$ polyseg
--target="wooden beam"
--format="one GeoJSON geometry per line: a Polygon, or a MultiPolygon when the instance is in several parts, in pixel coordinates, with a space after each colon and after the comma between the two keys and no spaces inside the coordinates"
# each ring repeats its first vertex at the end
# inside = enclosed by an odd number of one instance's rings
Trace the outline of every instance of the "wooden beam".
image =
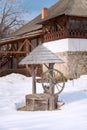
{"type": "Polygon", "coordinates": [[[25,41],[25,44],[26,56],[29,54],[29,46],[27,38],[25,41]]]}
{"type": "Polygon", "coordinates": [[[25,42],[30,45],[33,49],[35,48],[30,41],[31,40],[26,39],[25,42]]]}
{"type": "Polygon", "coordinates": [[[11,54],[26,54],[26,51],[0,51],[1,54],[6,54],[4,55],[11,54]]]}
{"type": "Polygon", "coordinates": [[[44,34],[41,32],[38,33],[37,33],[30,35],[32,34],[28,34],[25,36],[20,36],[7,39],[4,39],[0,41],[0,46],[6,44],[10,44],[8,43],[13,44],[14,42],[21,41],[22,41],[26,39],[35,39],[35,38],[40,36],[44,34]]]}
{"type": "MultiPolygon", "coordinates": [[[[53,84],[50,84],[50,94],[54,95],[54,88],[53,84]]],[[[50,63],[49,66],[49,70],[54,68],[54,64],[52,63],[50,63]]],[[[50,75],[53,77],[53,71],[51,71],[50,75]]]]}
{"type": "Polygon", "coordinates": [[[36,78],[35,80],[36,76],[36,73],[35,72],[36,66],[34,65],[32,65],[32,94],[36,94],[36,78]]]}
{"type": "Polygon", "coordinates": [[[25,43],[25,40],[22,44],[21,46],[20,44],[20,48],[19,46],[18,51],[22,51],[21,50],[25,43]]]}

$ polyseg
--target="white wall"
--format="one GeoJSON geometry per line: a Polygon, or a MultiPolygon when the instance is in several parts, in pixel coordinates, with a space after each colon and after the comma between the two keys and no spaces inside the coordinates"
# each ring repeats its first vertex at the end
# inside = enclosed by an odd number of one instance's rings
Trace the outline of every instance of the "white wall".
{"type": "Polygon", "coordinates": [[[71,51],[87,51],[87,39],[68,39],[68,50],[71,51]]]}
{"type": "Polygon", "coordinates": [[[44,46],[48,48],[50,50],[55,53],[58,52],[68,51],[68,39],[64,39],[62,40],[58,40],[44,43],[44,46]]]}
{"type": "Polygon", "coordinates": [[[58,52],[72,51],[87,51],[87,39],[83,39],[69,38],[71,39],[68,38],[66,39],[58,40],[44,43],[44,46],[48,48],[50,50],[55,53],[58,52]]]}

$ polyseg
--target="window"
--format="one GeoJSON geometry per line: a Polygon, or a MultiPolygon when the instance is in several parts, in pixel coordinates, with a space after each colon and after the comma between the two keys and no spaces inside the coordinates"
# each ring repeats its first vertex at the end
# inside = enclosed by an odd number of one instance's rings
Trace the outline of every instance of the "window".
{"type": "Polygon", "coordinates": [[[81,25],[81,21],[77,20],[75,21],[76,27],[76,29],[80,29],[81,25]]]}
{"type": "Polygon", "coordinates": [[[70,20],[70,28],[73,29],[75,28],[75,20],[70,20]]]}
{"type": "Polygon", "coordinates": [[[83,29],[86,30],[87,30],[87,21],[85,21],[87,20],[83,21],[83,29]]]}

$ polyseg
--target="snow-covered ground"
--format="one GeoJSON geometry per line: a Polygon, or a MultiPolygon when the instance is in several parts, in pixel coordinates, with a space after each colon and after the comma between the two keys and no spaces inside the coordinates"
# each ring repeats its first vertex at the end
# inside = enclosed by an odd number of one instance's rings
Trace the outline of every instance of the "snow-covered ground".
{"type": "MultiPolygon", "coordinates": [[[[0,130],[87,130],[87,75],[82,76],[78,79],[77,80],[69,81],[66,83],[64,91],[60,94],[59,98],[65,102],[65,104],[62,108],[61,110],[49,111],[36,111],[32,112],[24,111],[17,111],[17,108],[25,103],[25,95],[31,93],[31,78],[29,78],[19,74],[11,74],[7,76],[5,76],[0,78],[0,130]]],[[[41,84],[38,83],[37,86],[37,90],[38,92],[42,92],[42,89],[41,84]]]]}

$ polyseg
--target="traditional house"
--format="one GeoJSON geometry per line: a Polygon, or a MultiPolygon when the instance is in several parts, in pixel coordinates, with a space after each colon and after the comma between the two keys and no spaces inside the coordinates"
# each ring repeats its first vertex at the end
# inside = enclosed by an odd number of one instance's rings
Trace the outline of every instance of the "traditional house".
{"type": "MultiPolygon", "coordinates": [[[[58,65],[54,67],[58,68],[61,72],[62,71],[64,75],[68,78],[73,78],[83,74],[87,74],[87,0],[61,0],[59,1],[51,7],[47,9],[48,8],[43,8],[41,14],[32,20],[27,24],[15,32],[15,33],[12,40],[11,38],[8,40],[2,41],[0,42],[0,46],[9,44],[10,47],[11,45],[11,50],[10,55],[11,53],[13,54],[13,50],[15,51],[14,55],[16,63],[16,69],[18,69],[18,62],[21,61],[17,58],[21,59],[32,51],[32,48],[34,48],[40,44],[44,43],[47,48],[48,48],[59,56],[65,63],[62,65],[58,65]],[[23,50],[23,48],[24,44],[26,49],[23,50]],[[23,51],[18,53],[18,49],[19,50],[23,51]],[[24,55],[20,54],[22,53],[26,53],[24,55]],[[15,47],[16,45],[20,47],[15,47]],[[26,45],[30,45],[28,46],[26,48],[26,45]]],[[[11,65],[15,64],[13,63],[13,61],[11,65]]]]}
{"type": "Polygon", "coordinates": [[[46,47],[48,47],[65,61],[65,64],[57,66],[57,68],[63,72],[66,77],[70,78],[77,77],[83,74],[87,74],[87,1],[85,0],[81,1],[83,0],[60,0],[60,1],[47,10],[48,9],[44,9],[44,13],[47,11],[45,18],[42,19],[39,23],[43,25],[43,30],[44,34],[43,38],[46,45],[46,47]]]}

